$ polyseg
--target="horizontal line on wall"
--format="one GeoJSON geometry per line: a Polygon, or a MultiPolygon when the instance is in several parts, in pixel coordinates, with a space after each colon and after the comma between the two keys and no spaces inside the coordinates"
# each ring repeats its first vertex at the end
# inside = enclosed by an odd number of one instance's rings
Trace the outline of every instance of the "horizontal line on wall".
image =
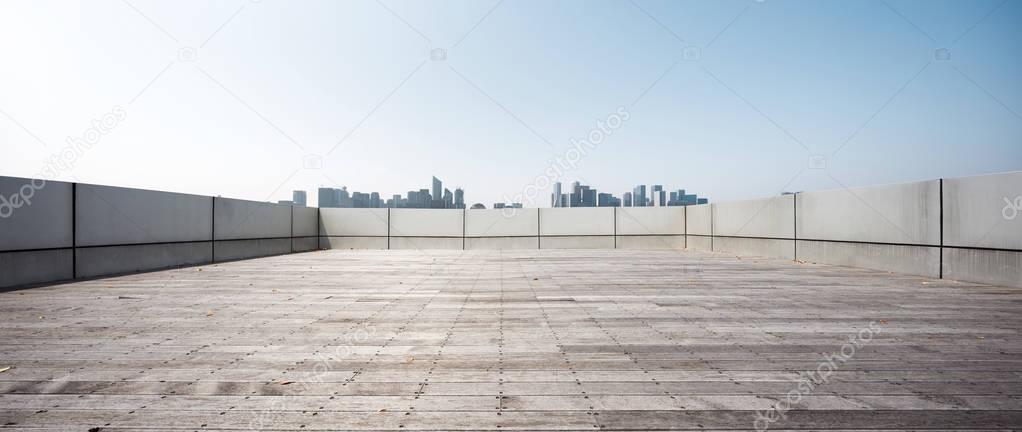
{"type": "MultiPolygon", "coordinates": [[[[387,238],[390,236],[384,235],[321,235],[317,237],[324,238],[329,238],[333,237],[334,238],[387,238]]],[[[456,237],[459,238],[461,237],[456,237]]]]}
{"type": "Polygon", "coordinates": [[[60,247],[38,248],[17,249],[5,250],[0,251],[0,253],[18,253],[22,252],[26,253],[31,252],[43,252],[48,251],[67,250],[71,250],[74,248],[70,246],[60,247]]]}
{"type": "Polygon", "coordinates": [[[737,236],[719,235],[715,235],[712,237],[723,238],[751,239],[768,240],[779,240],[790,241],[794,241],[797,239],[791,238],[768,237],[762,236],[737,236]]]}
{"type": "MultiPolygon", "coordinates": [[[[226,239],[216,239],[215,242],[239,241],[263,240],[281,240],[285,239],[300,238],[298,237],[283,236],[285,237],[268,237],[248,238],[226,239]]],[[[317,236],[307,236],[310,237],[319,237],[317,236]]]]}
{"type": "Polygon", "coordinates": [[[1022,253],[1022,249],[998,248],[983,247],[965,246],[958,246],[944,245],[943,248],[948,249],[978,250],[986,251],[1001,252],[1017,252],[1022,253]]]}

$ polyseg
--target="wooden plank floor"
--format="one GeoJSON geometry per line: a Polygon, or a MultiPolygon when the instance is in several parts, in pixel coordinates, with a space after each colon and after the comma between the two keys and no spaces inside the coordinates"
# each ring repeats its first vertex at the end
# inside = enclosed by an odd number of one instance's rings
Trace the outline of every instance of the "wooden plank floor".
{"type": "Polygon", "coordinates": [[[1022,426],[1022,291],[849,268],[691,252],[605,250],[537,251],[320,251],[0,293],[0,370],[0,416],[0,426],[13,430],[790,430],[1016,429],[1022,426]]]}

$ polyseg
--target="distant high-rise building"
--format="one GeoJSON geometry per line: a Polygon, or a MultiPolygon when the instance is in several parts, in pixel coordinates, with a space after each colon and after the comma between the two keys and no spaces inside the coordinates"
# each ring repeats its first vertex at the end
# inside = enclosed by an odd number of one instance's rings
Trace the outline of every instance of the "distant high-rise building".
{"type": "Polygon", "coordinates": [[[297,206],[307,206],[307,196],[306,191],[300,190],[294,190],[292,197],[292,203],[297,206]]]}
{"type": "Polygon", "coordinates": [[[697,204],[706,204],[708,203],[708,199],[706,198],[698,198],[697,200],[697,204]]]}
{"type": "Polygon", "coordinates": [[[647,205],[646,185],[637,185],[633,190],[632,198],[634,207],[643,207],[647,205]]]}
{"type": "Polygon", "coordinates": [[[448,189],[444,187],[443,196],[444,208],[454,208],[454,197],[452,192],[448,189]]]}
{"type": "Polygon", "coordinates": [[[321,208],[333,208],[340,207],[338,200],[337,201],[338,196],[336,192],[338,190],[331,188],[324,188],[322,187],[318,189],[318,206],[321,208]]]}
{"type": "Polygon", "coordinates": [[[560,207],[561,205],[562,186],[560,182],[555,182],[553,185],[553,192],[551,196],[551,207],[560,207]]]}
{"type": "Polygon", "coordinates": [[[340,189],[335,189],[336,202],[338,203],[338,207],[346,208],[350,208],[354,207],[353,198],[348,194],[347,187],[343,187],[340,189]]]}
{"type": "Polygon", "coordinates": [[[454,192],[454,204],[455,208],[465,209],[464,190],[461,188],[456,188],[454,192]]]}
{"type": "Polygon", "coordinates": [[[631,207],[632,205],[632,193],[630,192],[625,192],[623,195],[623,206],[626,207],[631,207]]]}
{"type": "Polygon", "coordinates": [[[394,194],[390,200],[388,200],[388,207],[393,208],[398,208],[402,207],[401,202],[402,204],[402,198],[400,194],[394,194]]]}
{"type": "Polygon", "coordinates": [[[495,209],[504,209],[505,207],[505,203],[494,203],[492,208],[495,209]]]}
{"type": "Polygon", "coordinates": [[[371,192],[369,200],[370,200],[369,205],[370,208],[381,208],[382,206],[380,195],[378,192],[371,192]]]}
{"type": "Polygon", "coordinates": [[[442,200],[442,183],[439,179],[434,176],[432,179],[432,189],[431,200],[442,200]]]}

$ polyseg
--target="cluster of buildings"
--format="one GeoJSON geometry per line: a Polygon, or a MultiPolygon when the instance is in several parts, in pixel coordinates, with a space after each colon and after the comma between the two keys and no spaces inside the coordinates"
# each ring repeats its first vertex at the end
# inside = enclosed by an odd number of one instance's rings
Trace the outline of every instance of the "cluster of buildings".
{"type": "Polygon", "coordinates": [[[465,208],[464,189],[456,188],[453,192],[443,186],[441,180],[432,177],[432,189],[426,188],[415,191],[408,191],[406,197],[396,194],[389,198],[383,199],[378,192],[364,193],[355,191],[349,194],[345,186],[340,189],[332,188],[318,188],[319,208],[422,208],[461,209],[465,208]]]}
{"type": "MultiPolygon", "coordinates": [[[[699,197],[695,194],[687,194],[684,189],[665,191],[662,185],[638,185],[630,192],[626,192],[619,198],[610,193],[602,193],[587,185],[583,185],[576,181],[570,185],[571,189],[565,192],[560,182],[554,183],[551,198],[551,207],[644,207],[683,206],[709,203],[708,199],[699,197]]],[[[442,181],[433,176],[431,188],[408,191],[406,197],[396,194],[384,200],[378,192],[364,193],[358,191],[349,193],[345,186],[339,189],[323,187],[318,189],[319,208],[414,208],[465,209],[464,190],[458,187],[453,191],[443,187],[442,181]]],[[[282,200],[277,203],[301,206],[307,206],[307,196],[305,191],[295,190],[291,201],[282,200]]],[[[522,203],[493,203],[493,209],[514,208],[523,208],[522,203]]],[[[471,209],[485,209],[484,204],[472,204],[471,209]]]]}
{"type": "Polygon", "coordinates": [[[551,207],[642,207],[683,206],[709,203],[707,198],[700,198],[695,194],[687,194],[685,190],[665,191],[662,185],[652,185],[648,190],[646,185],[638,185],[630,192],[626,192],[619,198],[610,193],[600,193],[594,188],[587,185],[583,185],[576,181],[571,184],[571,188],[568,192],[564,192],[561,182],[554,183],[554,188],[551,198],[551,207]]]}

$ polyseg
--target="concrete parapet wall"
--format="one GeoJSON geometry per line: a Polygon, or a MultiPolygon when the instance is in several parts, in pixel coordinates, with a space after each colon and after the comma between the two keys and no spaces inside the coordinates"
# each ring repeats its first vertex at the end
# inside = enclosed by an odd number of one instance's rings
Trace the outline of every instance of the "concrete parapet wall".
{"type": "Polygon", "coordinates": [[[80,278],[88,278],[205,264],[214,262],[319,249],[318,209],[186,194],[97,185],[0,177],[0,194],[8,198],[13,194],[29,198],[25,203],[0,219],[0,289],[80,278]]]}

